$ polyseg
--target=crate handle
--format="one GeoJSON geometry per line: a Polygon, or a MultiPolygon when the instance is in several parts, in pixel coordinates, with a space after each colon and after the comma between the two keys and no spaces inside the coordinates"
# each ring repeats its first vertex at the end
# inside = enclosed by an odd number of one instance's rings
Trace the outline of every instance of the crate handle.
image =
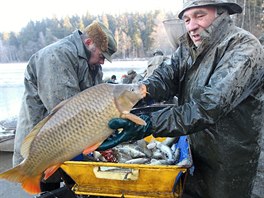
{"type": "Polygon", "coordinates": [[[139,170],[135,169],[127,168],[114,167],[104,166],[97,166],[93,168],[93,171],[96,177],[102,179],[120,180],[124,181],[129,180],[138,180],[139,170]]]}

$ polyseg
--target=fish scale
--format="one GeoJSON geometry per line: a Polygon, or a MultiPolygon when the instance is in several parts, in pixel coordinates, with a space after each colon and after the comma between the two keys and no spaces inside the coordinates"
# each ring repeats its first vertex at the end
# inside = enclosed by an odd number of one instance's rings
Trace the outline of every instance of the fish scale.
{"type": "MultiPolygon", "coordinates": [[[[46,169],[54,166],[57,167],[65,161],[69,160],[79,154],[85,149],[89,147],[95,148],[91,146],[98,145],[102,142],[114,131],[108,127],[108,121],[113,118],[126,114],[129,118],[129,114],[127,114],[137,102],[145,96],[146,92],[142,89],[142,85],[125,84],[121,85],[113,84],[101,84],[90,88],[80,93],[55,107],[52,113],[35,126],[31,132],[26,138],[21,150],[25,159],[22,163],[12,169],[0,174],[0,178],[22,183],[22,187],[31,194],[40,193],[39,182],[42,174],[46,169]]],[[[143,120],[134,116],[130,116],[131,120],[142,122],[141,124],[145,124],[143,120]]]]}
{"type": "MultiPolygon", "coordinates": [[[[57,136],[53,137],[54,136],[44,137],[53,144],[50,145],[54,145],[56,143],[61,146],[61,149],[63,149],[64,142],[68,142],[68,149],[76,151],[71,157],[72,158],[79,153],[81,153],[81,149],[77,146],[76,142],[80,142],[83,147],[87,146],[87,139],[94,138],[96,134],[97,128],[101,125],[105,131],[110,132],[109,136],[112,131],[108,128],[106,124],[103,124],[106,126],[102,126],[102,123],[100,120],[107,118],[108,112],[116,112],[115,117],[118,117],[118,112],[114,106],[112,101],[114,100],[112,96],[108,90],[103,89],[102,92],[105,94],[96,94],[91,97],[79,97],[81,102],[74,103],[74,105],[67,105],[60,114],[55,114],[54,121],[51,125],[46,128],[57,126],[57,132],[62,138],[57,136]],[[81,130],[76,130],[78,131],[73,138],[67,134],[72,133],[72,128],[67,125],[67,118],[72,116],[67,109],[68,106],[71,111],[75,110],[76,112],[75,106],[78,110],[80,109],[79,113],[75,117],[75,121],[70,124],[81,127],[81,130]],[[96,99],[101,100],[99,99],[109,99],[100,104],[101,106],[108,107],[105,111],[99,111],[100,108],[98,104],[89,109],[89,104],[96,99]],[[95,132],[90,134],[89,138],[82,138],[86,132],[86,129],[89,128],[95,132]],[[91,119],[98,117],[98,113],[101,113],[101,119],[91,119]],[[61,114],[65,117],[61,120],[61,114]],[[90,121],[85,119],[86,117],[90,118],[90,121]],[[78,122],[82,118],[84,122],[78,122]],[[84,111],[87,109],[88,107],[89,111],[84,111]],[[59,126],[58,123],[62,123],[59,126]]],[[[59,153],[59,155],[53,157],[54,153],[54,149],[49,146],[44,155],[45,159],[50,160],[55,159],[55,163],[60,162],[60,158],[65,157],[59,153]]],[[[35,161],[41,161],[40,156],[37,159],[34,155],[35,161]]],[[[47,133],[51,134],[52,132],[48,130],[47,133]]],[[[29,158],[28,163],[32,163],[29,158]]],[[[37,145],[37,147],[43,147],[41,146],[37,145]]],[[[55,130],[52,128],[53,131],[55,130]]],[[[45,130],[45,128],[42,129],[45,130]]]]}

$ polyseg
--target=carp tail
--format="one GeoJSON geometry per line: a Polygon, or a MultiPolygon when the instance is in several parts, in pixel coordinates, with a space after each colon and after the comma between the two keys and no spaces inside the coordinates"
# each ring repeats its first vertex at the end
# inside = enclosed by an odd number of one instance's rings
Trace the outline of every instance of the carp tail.
{"type": "Polygon", "coordinates": [[[0,179],[5,179],[9,181],[14,182],[21,183],[22,186],[25,191],[31,194],[37,194],[41,192],[40,187],[41,174],[34,177],[32,177],[25,175],[20,165],[17,166],[7,171],[0,174],[0,179]]]}
{"type": "Polygon", "coordinates": [[[41,192],[40,186],[41,176],[42,175],[38,175],[32,178],[33,177],[30,177],[27,178],[22,182],[22,186],[25,191],[31,194],[37,194],[41,192]]]}

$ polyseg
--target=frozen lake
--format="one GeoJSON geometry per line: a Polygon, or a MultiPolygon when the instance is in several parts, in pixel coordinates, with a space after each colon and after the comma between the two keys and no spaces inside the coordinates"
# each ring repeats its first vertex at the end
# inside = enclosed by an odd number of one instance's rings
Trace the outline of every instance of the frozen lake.
{"type": "MultiPolygon", "coordinates": [[[[11,63],[7,64],[0,64],[0,120],[1,120],[17,116],[20,107],[21,99],[23,94],[24,88],[23,84],[24,72],[27,63],[11,63]]],[[[104,65],[102,65],[103,70],[104,74],[104,78],[111,77],[113,74],[117,76],[117,81],[120,81],[122,75],[127,73],[128,70],[133,69],[138,73],[143,73],[147,66],[147,61],[114,61],[110,63],[106,61],[104,65]]]]}

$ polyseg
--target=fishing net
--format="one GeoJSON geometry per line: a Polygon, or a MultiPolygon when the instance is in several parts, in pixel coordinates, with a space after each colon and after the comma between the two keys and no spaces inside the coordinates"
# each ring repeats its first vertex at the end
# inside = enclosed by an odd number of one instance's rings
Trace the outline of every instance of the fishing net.
{"type": "Polygon", "coordinates": [[[171,19],[163,21],[164,26],[170,42],[172,46],[176,49],[178,47],[178,43],[179,37],[181,37],[186,31],[186,29],[183,21],[179,19],[171,19]]]}

